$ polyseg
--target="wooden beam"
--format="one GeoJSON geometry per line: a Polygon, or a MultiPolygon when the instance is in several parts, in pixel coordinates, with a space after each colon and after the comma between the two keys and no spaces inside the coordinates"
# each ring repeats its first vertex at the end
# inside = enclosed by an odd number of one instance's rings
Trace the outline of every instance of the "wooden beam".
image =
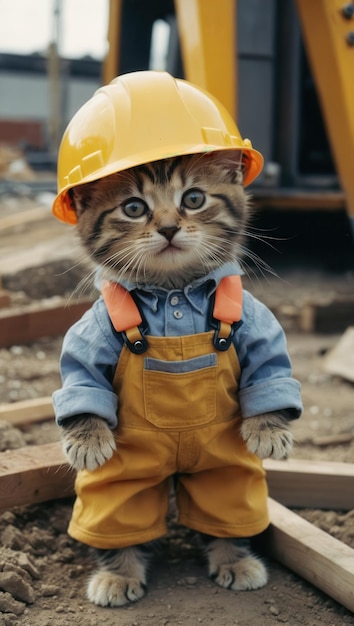
{"type": "Polygon", "coordinates": [[[261,187],[252,189],[252,204],[258,209],[287,210],[297,210],[308,211],[312,210],[341,211],[345,211],[346,201],[344,191],[324,190],[296,189],[283,187],[277,188],[271,188],[261,187]]]}
{"type": "Polygon", "coordinates": [[[9,292],[4,290],[0,288],[0,308],[5,308],[10,306],[11,301],[10,297],[9,292]]]}
{"type": "Polygon", "coordinates": [[[43,397],[41,398],[37,398],[0,405],[0,419],[5,420],[16,426],[22,426],[29,424],[43,421],[54,418],[54,411],[51,397],[43,397]]]}
{"type": "Polygon", "coordinates": [[[347,510],[354,508],[354,464],[346,463],[309,461],[293,459],[285,461],[275,461],[267,458],[263,463],[266,470],[270,496],[287,506],[296,507],[347,510]]]}
{"type": "MultiPolygon", "coordinates": [[[[270,496],[288,506],[294,507],[348,510],[354,508],[354,491],[352,487],[354,483],[354,464],[347,463],[312,461],[297,459],[292,459],[285,461],[276,461],[268,458],[263,464],[266,470],[270,496]]],[[[51,397],[43,397],[7,404],[0,405],[0,418],[7,421],[16,426],[24,426],[28,424],[54,419],[54,412],[51,397]]],[[[40,456],[46,459],[46,451],[44,447],[40,456]]]]}
{"type": "Polygon", "coordinates": [[[350,296],[338,298],[336,300],[325,304],[309,304],[302,307],[300,318],[300,330],[313,333],[339,333],[344,332],[347,328],[353,324],[354,316],[354,297],[350,296]]]}
{"type": "Polygon", "coordinates": [[[0,232],[18,226],[22,226],[30,222],[42,220],[46,218],[51,217],[51,215],[46,206],[35,207],[35,208],[8,215],[0,219],[0,232]]]}
{"type": "Polygon", "coordinates": [[[66,462],[59,444],[53,443],[37,446],[31,446],[6,452],[0,454],[0,510],[6,510],[15,506],[22,506],[70,496],[73,494],[74,474],[66,462]]]}
{"type": "Polygon", "coordinates": [[[92,304],[92,299],[83,299],[74,303],[68,304],[67,300],[59,299],[54,302],[52,300],[42,301],[40,305],[36,304],[32,304],[21,307],[11,308],[0,310],[0,348],[14,345],[30,343],[40,338],[53,336],[63,334],[73,323],[79,319],[82,315],[92,304]]]}
{"type": "Polygon", "coordinates": [[[326,593],[351,611],[354,611],[354,550],[303,519],[274,500],[269,499],[269,508],[271,525],[264,535],[264,542],[267,554],[272,558],[278,561],[326,593]]]}

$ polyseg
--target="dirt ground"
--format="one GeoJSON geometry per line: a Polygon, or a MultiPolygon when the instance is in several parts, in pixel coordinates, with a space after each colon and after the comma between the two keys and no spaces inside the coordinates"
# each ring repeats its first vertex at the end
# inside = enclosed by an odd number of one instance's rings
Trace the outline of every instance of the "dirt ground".
{"type": "MultiPolygon", "coordinates": [[[[85,584],[92,567],[89,552],[67,536],[66,529],[72,504],[71,499],[58,501],[6,511],[0,514],[0,626],[114,626],[204,626],[274,626],[279,623],[288,626],[342,626],[354,623],[353,614],[276,562],[269,562],[270,580],[267,587],[257,591],[236,593],[219,588],[208,579],[193,534],[171,522],[170,529],[159,558],[152,568],[147,596],[137,604],[122,609],[106,609],[93,606],[85,599],[85,584]]],[[[277,272],[279,277],[249,273],[244,282],[251,291],[277,313],[286,330],[295,376],[302,384],[305,410],[301,419],[293,425],[296,442],[293,458],[354,462],[354,385],[324,372],[324,356],[339,340],[341,333],[323,335],[300,332],[297,314],[307,302],[322,303],[337,295],[353,295],[354,265],[350,257],[353,251],[348,242],[348,233],[342,218],[331,217],[306,219],[268,214],[260,228],[282,225],[281,236],[275,246],[280,252],[274,253],[269,249],[257,251],[277,272]],[[333,446],[316,446],[316,439],[322,435],[349,434],[347,443],[333,446]]],[[[77,255],[72,230],[53,220],[43,198],[34,200],[5,197],[0,200],[0,269],[4,287],[9,290],[13,304],[65,294],[70,297],[83,271],[77,264],[77,255]],[[14,225],[13,217],[19,214],[30,215],[40,203],[43,209],[41,216],[14,225]],[[4,218],[10,218],[7,227],[4,218]]],[[[15,345],[8,349],[0,349],[0,404],[51,394],[60,384],[58,362],[62,337],[39,340],[30,346],[15,345]]],[[[52,422],[19,429],[0,421],[0,450],[58,440],[58,430],[52,422]]],[[[305,510],[300,514],[342,541],[354,547],[354,511],[331,511],[305,510]]]]}

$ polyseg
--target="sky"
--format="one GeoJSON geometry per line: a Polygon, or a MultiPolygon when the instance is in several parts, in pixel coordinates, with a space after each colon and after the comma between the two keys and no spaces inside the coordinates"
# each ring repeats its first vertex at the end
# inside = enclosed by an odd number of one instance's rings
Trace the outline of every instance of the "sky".
{"type": "Polygon", "coordinates": [[[108,0],[0,0],[0,52],[6,52],[22,54],[30,54],[34,52],[46,52],[49,44],[53,39],[56,31],[54,18],[55,6],[59,3],[61,7],[61,25],[59,43],[59,52],[61,56],[68,58],[79,58],[86,55],[90,55],[97,59],[102,59],[105,54],[107,44],[106,40],[108,25],[108,0]]]}

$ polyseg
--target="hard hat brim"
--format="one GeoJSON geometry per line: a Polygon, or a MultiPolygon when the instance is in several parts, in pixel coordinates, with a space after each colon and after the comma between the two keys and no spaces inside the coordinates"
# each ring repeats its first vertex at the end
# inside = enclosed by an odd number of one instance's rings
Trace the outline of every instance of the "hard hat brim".
{"type": "Polygon", "coordinates": [[[249,147],[240,149],[238,146],[222,147],[218,146],[202,145],[204,146],[180,146],[178,150],[175,146],[162,157],[160,151],[156,159],[157,153],[152,151],[143,155],[133,155],[128,159],[107,165],[94,173],[82,179],[76,184],[67,185],[56,197],[53,204],[52,211],[56,218],[66,223],[72,224],[76,224],[77,220],[74,208],[68,194],[69,189],[75,188],[77,186],[95,181],[110,175],[120,172],[148,163],[178,156],[226,151],[240,151],[247,154],[247,167],[244,173],[244,179],[243,184],[245,188],[252,183],[262,170],[264,161],[261,153],[254,149],[249,147]]]}

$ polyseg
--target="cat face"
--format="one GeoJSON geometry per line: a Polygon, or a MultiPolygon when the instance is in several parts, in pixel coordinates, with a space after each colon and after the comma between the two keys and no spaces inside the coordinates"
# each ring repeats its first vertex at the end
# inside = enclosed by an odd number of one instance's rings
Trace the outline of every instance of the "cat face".
{"type": "Polygon", "coordinates": [[[151,284],[167,288],[180,288],[228,261],[239,257],[248,212],[247,201],[242,185],[242,174],[239,162],[242,154],[225,152],[172,158],[144,165],[74,188],[71,193],[78,220],[78,230],[83,244],[93,261],[107,271],[107,276],[117,280],[125,279],[137,284],[151,284]]]}

